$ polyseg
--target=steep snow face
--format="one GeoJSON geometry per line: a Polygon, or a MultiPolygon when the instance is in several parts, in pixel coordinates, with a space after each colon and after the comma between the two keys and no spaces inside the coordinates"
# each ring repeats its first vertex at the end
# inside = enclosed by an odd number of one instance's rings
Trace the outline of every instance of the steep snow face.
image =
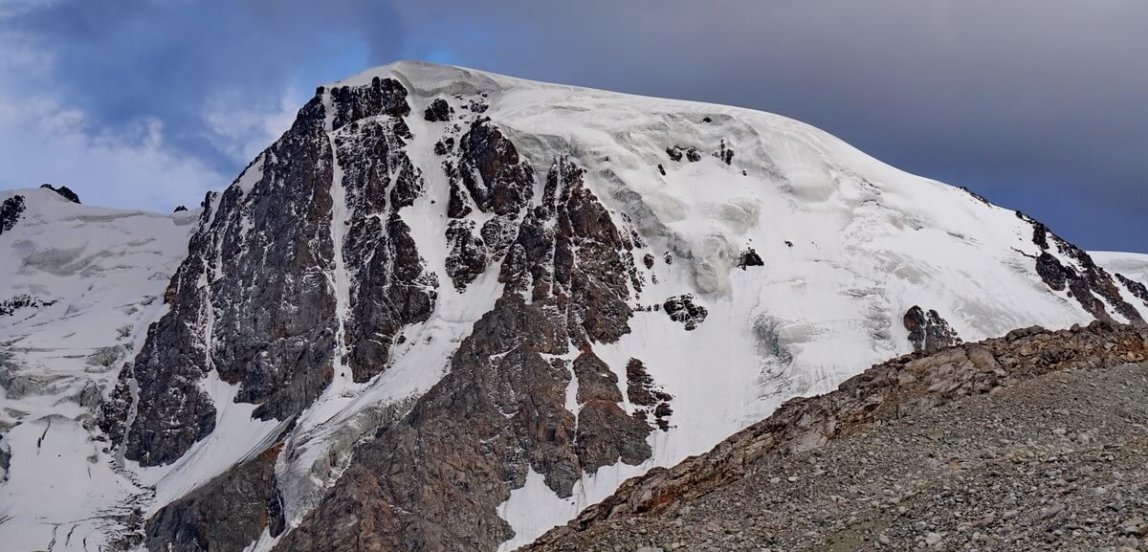
{"type": "Polygon", "coordinates": [[[195,213],[164,215],[77,205],[47,189],[0,191],[0,200],[22,196],[25,209],[12,228],[0,235],[0,303],[11,307],[0,310],[0,453],[11,457],[0,464],[0,541],[5,549],[83,550],[99,548],[116,534],[117,519],[130,514],[133,497],[145,493],[108,453],[106,438],[95,428],[94,415],[104,393],[114,382],[120,365],[131,358],[149,324],[163,308],[162,292],[186,251],[188,234],[194,229],[195,213]]]}

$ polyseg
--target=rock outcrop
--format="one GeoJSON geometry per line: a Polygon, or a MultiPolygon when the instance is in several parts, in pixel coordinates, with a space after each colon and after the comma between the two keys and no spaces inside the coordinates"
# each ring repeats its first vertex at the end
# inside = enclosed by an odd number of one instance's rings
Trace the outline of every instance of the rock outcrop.
{"type": "Polygon", "coordinates": [[[450,120],[453,110],[444,99],[438,98],[431,103],[426,109],[424,113],[424,119],[430,122],[446,122],[450,120]]]}
{"type": "Polygon", "coordinates": [[[40,188],[52,191],[64,198],[73,203],[80,204],[81,202],[79,196],[72,190],[66,186],[56,187],[50,184],[42,184],[40,188]]]}
{"type": "Polygon", "coordinates": [[[216,407],[199,382],[213,372],[225,382],[240,385],[236,400],[259,404],[256,417],[285,419],[305,409],[332,379],[332,355],[336,329],[334,288],[324,276],[334,272],[334,247],[331,241],[333,152],[323,125],[325,116],[321,98],[315,98],[303,109],[293,127],[241,175],[236,184],[220,195],[208,194],[197,231],[191,239],[188,257],[178,270],[164,297],[171,310],[151,328],[139,356],[126,368],[104,411],[103,428],[116,440],[123,436],[125,456],[146,466],[169,464],[215,428],[216,407]],[[129,427],[126,415],[134,401],[135,415],[129,427]],[[133,398],[129,388],[133,383],[139,389],[133,398]]]}
{"type": "Polygon", "coordinates": [[[54,305],[57,301],[37,298],[26,294],[23,294],[0,301],[0,316],[9,316],[14,314],[21,309],[28,308],[35,309],[54,305]]]}
{"type": "Polygon", "coordinates": [[[764,261],[754,248],[748,247],[741,255],[738,263],[738,267],[744,270],[748,267],[764,266],[764,261]]]}
{"type": "Polygon", "coordinates": [[[265,527],[271,537],[279,536],[285,528],[281,498],[275,480],[275,463],[282,446],[276,446],[266,450],[255,458],[243,463],[175,502],[161,509],[149,519],[146,525],[146,546],[152,550],[242,550],[259,538],[265,527]]]}
{"type": "Polygon", "coordinates": [[[673,397],[658,386],[640,359],[633,358],[626,364],[627,388],[627,399],[630,403],[639,407],[634,413],[634,417],[640,420],[649,422],[663,431],[670,429],[669,420],[673,412],[670,404],[673,397]]]}
{"type": "Polygon", "coordinates": [[[1033,231],[1033,242],[1043,250],[1036,258],[1036,271],[1049,288],[1058,292],[1066,291],[1068,297],[1075,299],[1085,310],[1099,320],[1113,321],[1108,309],[1112,309],[1130,323],[1144,323],[1144,319],[1138,310],[1124,299],[1111,275],[1101,267],[1097,266],[1089,254],[1053,233],[1043,224],[1018,211],[1016,216],[1031,224],[1033,231]]]}
{"type": "Polygon", "coordinates": [[[908,338],[913,347],[914,351],[930,351],[948,347],[962,343],[957,332],[949,324],[936,310],[924,311],[920,306],[912,306],[903,317],[903,325],[909,332],[908,338]]]}
{"type": "Polygon", "coordinates": [[[6,199],[0,204],[0,235],[12,229],[21,217],[25,209],[24,197],[21,195],[14,195],[6,199]]]}
{"type": "Polygon", "coordinates": [[[671,297],[662,304],[662,309],[673,321],[682,323],[686,330],[693,330],[703,323],[708,315],[708,310],[703,306],[696,304],[694,296],[690,293],[685,295],[671,297]]]}

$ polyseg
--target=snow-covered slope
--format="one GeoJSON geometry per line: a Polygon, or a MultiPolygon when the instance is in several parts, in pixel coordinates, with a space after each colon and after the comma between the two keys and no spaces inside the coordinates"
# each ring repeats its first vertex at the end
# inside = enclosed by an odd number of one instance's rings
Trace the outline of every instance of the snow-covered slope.
{"type": "Polygon", "coordinates": [[[1117,252],[1094,252],[1089,253],[1096,263],[1112,273],[1118,273],[1148,286],[1148,254],[1117,252]]]}
{"type": "MultiPolygon", "coordinates": [[[[149,333],[125,329],[139,354],[104,398],[99,422],[120,460],[97,454],[103,500],[85,515],[100,516],[113,504],[136,506],[149,520],[138,541],[152,548],[192,549],[207,540],[219,547],[298,550],[335,548],[513,549],[611,493],[626,478],[701,452],[768,414],[789,397],[824,392],[871,365],[921,347],[996,336],[1029,324],[1060,328],[1098,318],[1139,322],[1148,312],[1148,298],[1025,215],[994,206],[971,193],[891,168],[822,131],[781,116],[717,105],[640,97],[526,81],[454,67],[398,62],[319,89],[284,137],[258,156],[227,191],[210,195],[193,233],[164,216],[131,228],[178,242],[147,265],[132,257],[132,273],[161,274],[157,280],[101,293],[101,305],[129,305],[169,292],[124,320],[88,325],[91,347],[116,343],[114,327],[155,323],[149,333]]],[[[0,236],[1,258],[27,259],[31,215],[0,236]]],[[[46,520],[26,543],[43,547],[60,517],[37,513],[31,504],[11,507],[9,515],[46,520]]],[[[13,451],[35,450],[30,421],[8,432],[13,451]]],[[[114,374],[87,374],[81,357],[58,367],[108,386],[114,374]]],[[[54,336],[72,331],[63,315],[44,312],[54,336]]],[[[114,285],[76,271],[68,286],[114,285]]],[[[21,464],[15,451],[10,480],[0,492],[15,493],[21,464]]],[[[120,250],[147,248],[137,237],[126,237],[120,250]]],[[[45,403],[40,417],[61,408],[45,403]]]]}
{"type": "Polygon", "coordinates": [[[194,214],[161,215],[78,205],[47,189],[0,191],[0,202],[20,195],[24,209],[11,229],[0,234],[0,301],[13,307],[0,312],[0,449],[11,456],[6,470],[0,465],[0,548],[12,550],[100,548],[117,525],[112,518],[130,514],[128,501],[141,491],[104,450],[109,444],[95,427],[94,415],[103,394],[114,384],[121,362],[129,360],[148,325],[163,307],[162,292],[186,251],[188,237],[194,226],[194,214]]]}

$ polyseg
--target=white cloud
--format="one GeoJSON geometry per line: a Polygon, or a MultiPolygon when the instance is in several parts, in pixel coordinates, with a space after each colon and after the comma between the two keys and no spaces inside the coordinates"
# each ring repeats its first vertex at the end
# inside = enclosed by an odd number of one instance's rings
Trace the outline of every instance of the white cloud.
{"type": "MultiPolygon", "coordinates": [[[[158,119],[143,116],[130,125],[112,130],[98,130],[88,123],[90,117],[82,110],[70,105],[53,93],[52,75],[55,61],[49,52],[36,47],[36,42],[19,33],[3,32],[0,36],[0,71],[21,78],[0,80],[0,188],[34,187],[44,183],[68,186],[77,192],[85,203],[168,212],[178,204],[197,205],[207,191],[225,188],[234,176],[221,174],[198,158],[184,154],[166,142],[164,125],[158,119]]],[[[237,157],[265,146],[277,126],[287,127],[283,122],[286,98],[273,115],[262,120],[257,112],[241,112],[235,103],[212,113],[220,123],[217,140],[230,141],[237,157]]]]}
{"type": "Polygon", "coordinates": [[[66,185],[78,192],[84,202],[119,207],[166,211],[178,204],[197,205],[207,190],[223,188],[231,179],[220,175],[196,159],[180,156],[164,145],[163,126],[156,120],[143,120],[127,135],[87,135],[84,130],[85,114],[46,98],[18,99],[0,96],[0,165],[3,169],[1,188],[35,187],[42,183],[66,185]]]}
{"type": "Polygon", "coordinates": [[[219,90],[207,99],[201,114],[210,132],[205,137],[212,145],[236,161],[244,165],[277,139],[290,127],[302,102],[296,87],[289,87],[281,93],[277,102],[257,102],[237,89],[219,90]]]}

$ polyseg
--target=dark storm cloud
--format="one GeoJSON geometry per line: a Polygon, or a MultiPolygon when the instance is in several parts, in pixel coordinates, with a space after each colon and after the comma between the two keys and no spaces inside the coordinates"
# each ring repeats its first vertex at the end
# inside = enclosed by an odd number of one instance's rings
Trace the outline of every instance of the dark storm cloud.
{"type": "Polygon", "coordinates": [[[692,1],[539,3],[502,10],[462,3],[449,7],[424,7],[416,16],[495,26],[533,47],[511,47],[507,44],[470,44],[464,62],[533,77],[643,93],[727,103],[773,111],[814,124],[901,168],[978,190],[999,203],[1029,211],[1087,247],[1148,251],[1148,138],[1148,3],[1140,1],[1039,1],[927,0],[693,2],[692,1]]]}
{"type": "Polygon", "coordinates": [[[399,41],[398,19],[389,5],[380,2],[345,0],[310,1],[296,0],[267,0],[243,2],[228,0],[186,1],[128,0],[67,0],[44,3],[6,21],[4,26],[26,35],[55,58],[53,92],[61,95],[66,102],[84,110],[93,129],[125,127],[146,116],[164,123],[165,138],[175,147],[233,171],[236,160],[227,158],[215,144],[204,114],[210,100],[225,92],[231,104],[244,103],[252,110],[276,105],[285,87],[295,79],[330,80],[361,69],[370,60],[395,55],[399,41]]]}
{"type": "Polygon", "coordinates": [[[734,104],[779,113],[809,122],[900,168],[977,190],[1000,204],[1028,211],[1085,247],[1148,251],[1148,176],[1148,108],[1148,3],[1141,0],[857,0],[629,1],[585,0],[580,2],[490,1],[361,2],[125,0],[91,2],[59,1],[18,21],[58,53],[58,83],[101,124],[113,125],[143,114],[154,114],[184,138],[179,146],[201,158],[213,149],[203,144],[202,100],[221,85],[239,90],[256,102],[295,78],[307,93],[316,84],[402,57],[427,58],[526,77],[647,94],[734,104]]]}

